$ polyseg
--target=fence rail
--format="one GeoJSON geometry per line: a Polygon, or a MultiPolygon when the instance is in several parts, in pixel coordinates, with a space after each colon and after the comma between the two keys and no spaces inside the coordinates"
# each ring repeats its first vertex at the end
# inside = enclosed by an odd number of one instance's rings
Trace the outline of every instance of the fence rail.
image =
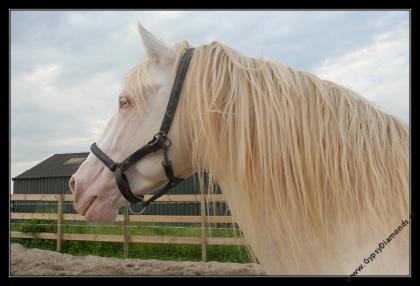
{"type": "Polygon", "coordinates": [[[16,201],[57,201],[58,206],[57,213],[23,213],[11,212],[11,219],[20,220],[27,220],[31,219],[44,220],[52,220],[57,221],[57,233],[28,233],[16,231],[11,231],[10,237],[15,238],[20,238],[31,239],[36,238],[53,240],[57,240],[57,251],[61,253],[62,240],[92,241],[111,242],[120,242],[124,243],[124,256],[128,258],[129,243],[153,243],[176,244],[186,244],[201,245],[202,255],[202,261],[207,261],[207,245],[245,245],[244,240],[240,238],[216,237],[207,237],[206,233],[207,229],[207,223],[233,223],[231,216],[207,216],[205,210],[205,201],[224,201],[223,195],[218,194],[206,195],[164,195],[156,201],[169,202],[200,202],[201,216],[186,216],[146,215],[128,215],[128,207],[125,207],[123,215],[118,215],[116,221],[124,223],[124,234],[120,235],[90,234],[86,234],[64,233],[63,225],[64,221],[84,221],[85,217],[77,214],[67,214],[63,213],[63,201],[73,201],[73,195],[49,194],[11,194],[11,200],[16,201]],[[132,222],[196,223],[201,225],[201,236],[193,237],[157,236],[133,236],[128,234],[128,224],[132,222]]]}

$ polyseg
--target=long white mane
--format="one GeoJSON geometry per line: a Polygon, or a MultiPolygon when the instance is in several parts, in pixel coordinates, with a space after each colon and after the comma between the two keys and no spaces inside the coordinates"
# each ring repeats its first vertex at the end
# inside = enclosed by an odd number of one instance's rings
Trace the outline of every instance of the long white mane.
{"type": "MultiPolygon", "coordinates": [[[[188,142],[194,171],[209,174],[211,192],[216,181],[221,188],[232,213],[252,251],[269,274],[349,274],[409,215],[409,134],[407,125],[396,118],[381,111],[350,90],[306,72],[298,71],[284,65],[261,59],[248,58],[220,43],[215,42],[196,48],[183,88],[174,124],[180,127],[181,136],[188,142]]],[[[363,273],[391,274],[408,272],[408,230],[404,230],[363,273]]],[[[147,85],[136,77],[130,77],[126,84],[136,91],[147,85]]],[[[177,45],[177,62],[188,43],[177,45]]]]}

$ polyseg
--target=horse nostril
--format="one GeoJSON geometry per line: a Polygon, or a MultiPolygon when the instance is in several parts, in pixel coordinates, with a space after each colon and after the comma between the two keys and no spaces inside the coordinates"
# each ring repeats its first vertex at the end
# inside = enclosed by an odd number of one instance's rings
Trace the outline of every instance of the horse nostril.
{"type": "Polygon", "coordinates": [[[76,183],[74,177],[72,176],[69,181],[69,187],[71,192],[74,193],[75,191],[75,185],[76,183]]]}

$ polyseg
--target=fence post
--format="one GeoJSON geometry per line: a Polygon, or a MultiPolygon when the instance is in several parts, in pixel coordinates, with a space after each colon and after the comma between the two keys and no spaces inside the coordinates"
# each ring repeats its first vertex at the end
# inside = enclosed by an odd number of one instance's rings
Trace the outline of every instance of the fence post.
{"type": "Polygon", "coordinates": [[[124,257],[127,258],[128,258],[128,248],[129,234],[128,230],[129,216],[128,205],[124,206],[124,257]]]}
{"type": "Polygon", "coordinates": [[[57,219],[57,235],[56,250],[57,252],[61,252],[62,245],[63,231],[63,196],[64,195],[60,194],[58,196],[58,200],[57,219]]]}
{"type": "Polygon", "coordinates": [[[206,229],[206,215],[205,202],[205,198],[204,194],[201,194],[200,211],[201,209],[201,243],[202,257],[202,261],[205,262],[207,261],[207,248],[206,229]]]}

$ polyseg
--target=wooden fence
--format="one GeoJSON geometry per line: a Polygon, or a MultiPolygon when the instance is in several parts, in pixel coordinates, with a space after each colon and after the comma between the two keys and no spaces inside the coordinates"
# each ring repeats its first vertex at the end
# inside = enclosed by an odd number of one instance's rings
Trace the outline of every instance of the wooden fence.
{"type": "MultiPolygon", "coordinates": [[[[124,235],[118,235],[86,234],[63,233],[63,221],[84,221],[85,217],[78,214],[67,214],[63,213],[63,201],[73,201],[73,195],[49,194],[11,194],[11,200],[16,201],[58,201],[57,213],[23,213],[11,212],[11,219],[18,220],[26,220],[30,219],[45,220],[57,220],[57,233],[50,233],[44,232],[33,234],[16,231],[11,231],[10,237],[15,238],[35,238],[56,240],[57,252],[61,252],[62,240],[94,241],[111,242],[120,242],[124,243],[124,256],[128,257],[129,243],[154,243],[177,244],[190,244],[201,245],[202,255],[202,261],[207,261],[207,245],[244,245],[243,238],[206,237],[207,227],[207,223],[232,223],[232,216],[206,216],[205,207],[205,201],[224,201],[223,195],[164,195],[156,201],[173,202],[200,202],[201,216],[176,216],[154,215],[129,215],[128,207],[124,207],[124,215],[118,215],[116,221],[120,222],[124,222],[124,235]],[[201,224],[201,237],[196,237],[153,236],[131,236],[128,232],[128,224],[131,222],[154,222],[177,223],[194,223],[201,224]]],[[[144,198],[148,199],[149,195],[144,198]]]]}

